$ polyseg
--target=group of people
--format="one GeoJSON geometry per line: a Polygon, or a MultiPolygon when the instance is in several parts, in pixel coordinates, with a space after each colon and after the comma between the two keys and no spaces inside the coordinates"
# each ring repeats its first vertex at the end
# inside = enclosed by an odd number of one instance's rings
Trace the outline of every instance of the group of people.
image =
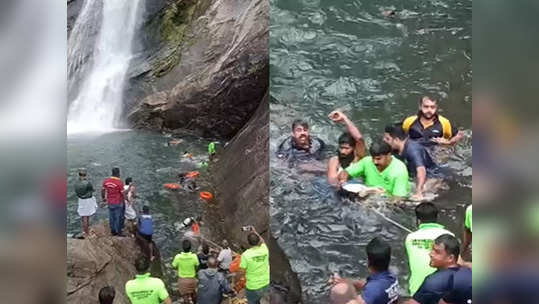
{"type": "MultiPolygon", "coordinates": [[[[472,232],[472,210],[471,204],[467,209],[463,237],[464,241],[462,246],[454,234],[437,222],[438,210],[434,204],[424,201],[415,208],[418,230],[407,235],[405,243],[410,271],[409,286],[409,292],[412,298],[403,303],[410,304],[472,304],[472,278],[471,261],[465,261],[461,256],[470,249],[472,232]]],[[[333,286],[330,292],[330,304],[394,304],[399,303],[399,286],[397,278],[389,269],[391,254],[391,248],[389,244],[380,238],[376,237],[369,242],[366,248],[367,258],[367,264],[370,275],[366,280],[356,280],[342,278],[338,275],[334,275],[332,279],[333,286]]]]}
{"type": "MultiPolygon", "coordinates": [[[[449,120],[438,113],[438,102],[434,99],[424,95],[419,102],[419,110],[417,114],[407,117],[400,123],[387,125],[382,136],[374,139],[368,150],[366,147],[364,137],[352,121],[342,111],[334,111],[329,114],[329,118],[336,123],[343,123],[347,130],[338,139],[338,148],[337,155],[328,159],[327,174],[328,182],[335,186],[341,186],[350,179],[361,177],[371,193],[384,193],[396,198],[409,196],[411,188],[408,177],[416,178],[416,188],[415,193],[409,197],[414,200],[422,200],[429,185],[437,184],[440,179],[446,177],[445,170],[436,163],[431,156],[429,148],[435,145],[454,145],[462,139],[463,133],[454,127],[449,120]]],[[[310,135],[308,124],[302,120],[297,120],[292,123],[292,135],[284,140],[278,147],[277,157],[287,159],[291,162],[303,161],[312,159],[323,160],[326,151],[326,145],[320,138],[310,135]]]]}
{"type": "MultiPolygon", "coordinates": [[[[437,145],[448,146],[457,144],[463,137],[463,133],[453,126],[449,120],[438,113],[438,101],[425,95],[419,99],[419,109],[416,115],[409,116],[401,122],[388,124],[379,138],[374,138],[368,150],[363,135],[352,121],[342,112],[337,110],[330,113],[329,117],[333,122],[343,124],[347,130],[338,139],[337,155],[329,158],[327,166],[327,179],[330,185],[341,188],[355,178],[361,178],[370,193],[380,193],[396,199],[407,198],[418,201],[423,201],[425,192],[433,188],[450,175],[446,168],[439,166],[431,155],[431,148],[437,145]],[[415,178],[416,186],[415,193],[411,193],[410,177],[415,178]]],[[[405,303],[436,304],[440,303],[465,304],[471,303],[471,254],[465,254],[471,250],[471,205],[467,208],[462,247],[455,235],[437,222],[438,210],[434,204],[427,202],[421,202],[415,210],[419,230],[409,234],[404,242],[408,257],[410,270],[409,293],[412,298],[405,303]]],[[[390,244],[379,238],[375,238],[367,245],[368,269],[371,274],[367,280],[354,280],[344,279],[335,274],[332,280],[334,284],[329,299],[334,304],[357,303],[378,304],[397,303],[399,296],[397,277],[388,270],[391,254],[390,244]]],[[[292,123],[292,134],[278,146],[277,157],[292,162],[301,162],[314,159],[321,160],[325,159],[326,145],[320,138],[310,135],[309,126],[305,121],[297,120],[292,123]]]]}
{"type": "MultiPolygon", "coordinates": [[[[270,281],[269,258],[269,252],[264,240],[251,225],[247,237],[250,248],[246,250],[233,261],[232,252],[227,242],[223,240],[223,246],[217,255],[212,253],[206,246],[198,255],[192,252],[192,242],[188,239],[182,240],[182,252],[175,256],[171,266],[178,272],[178,287],[184,303],[213,304],[221,304],[224,295],[235,296],[236,292],[227,278],[229,273],[238,271],[238,268],[242,270],[246,280],[245,289],[246,297],[249,304],[259,304],[261,299],[268,290],[270,281]]],[[[171,304],[172,300],[163,281],[158,278],[152,277],[149,271],[150,262],[144,254],[135,261],[135,266],[137,273],[136,277],[125,284],[125,291],[132,304],[157,304],[162,303],[171,304]]],[[[98,297],[101,304],[112,304],[115,296],[115,289],[110,286],[105,286],[100,291],[98,297]]]]}
{"type": "MultiPolygon", "coordinates": [[[[135,222],[137,215],[135,203],[136,195],[136,187],[131,177],[126,178],[125,185],[120,178],[120,169],[116,167],[112,169],[112,175],[103,181],[102,185],[101,198],[102,202],[106,202],[109,212],[109,222],[112,235],[117,236],[124,236],[122,232],[125,224],[125,220],[127,219],[130,230],[135,226],[135,222]]],[[[86,169],[79,169],[78,176],[80,177],[75,185],[75,192],[78,198],[78,213],[81,217],[83,237],[89,236],[89,218],[96,213],[98,206],[97,201],[94,195],[95,190],[91,182],[88,178],[86,169]]]]}

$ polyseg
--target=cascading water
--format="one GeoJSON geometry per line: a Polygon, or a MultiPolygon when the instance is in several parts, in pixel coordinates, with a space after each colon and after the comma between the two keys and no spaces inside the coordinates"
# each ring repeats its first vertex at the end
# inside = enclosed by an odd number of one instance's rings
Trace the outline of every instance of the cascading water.
{"type": "MultiPolygon", "coordinates": [[[[71,102],[68,113],[67,130],[68,134],[87,132],[105,132],[113,130],[118,126],[122,109],[122,102],[125,79],[132,53],[133,39],[141,11],[141,0],[104,0],[102,4],[102,23],[93,50],[93,57],[91,61],[91,67],[87,73],[82,73],[80,89],[75,99],[71,102]]],[[[69,40],[68,65],[69,69],[75,69],[81,65],[81,61],[85,60],[84,55],[89,53],[83,50],[85,45],[84,40],[88,35],[88,27],[83,26],[85,22],[95,22],[95,12],[90,11],[96,8],[96,0],[86,0],[69,40]]],[[[70,78],[78,74],[69,71],[70,78]]]]}

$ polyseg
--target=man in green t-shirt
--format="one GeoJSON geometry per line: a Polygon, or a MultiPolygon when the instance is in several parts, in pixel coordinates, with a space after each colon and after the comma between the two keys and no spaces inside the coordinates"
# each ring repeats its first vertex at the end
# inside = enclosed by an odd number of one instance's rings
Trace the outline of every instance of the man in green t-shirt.
{"type": "Polygon", "coordinates": [[[172,303],[162,279],[150,277],[150,273],[148,271],[150,264],[149,260],[144,256],[140,256],[135,262],[135,266],[137,273],[136,278],[127,282],[125,286],[125,290],[131,304],[157,304],[161,303],[170,304],[172,303]]]}
{"type": "Polygon", "coordinates": [[[270,278],[269,251],[263,239],[256,231],[254,227],[249,226],[249,233],[247,237],[248,242],[251,247],[242,254],[241,257],[240,268],[244,269],[246,274],[246,296],[249,304],[259,304],[260,300],[268,290],[270,278]]]}
{"type": "Polygon", "coordinates": [[[182,241],[182,252],[174,257],[172,264],[173,267],[178,270],[178,274],[179,278],[178,281],[179,291],[183,298],[185,303],[196,302],[196,298],[197,282],[196,275],[197,269],[200,264],[197,255],[191,252],[191,244],[190,240],[186,239],[182,241]]]}
{"type": "Polygon", "coordinates": [[[365,157],[348,167],[339,174],[339,181],[342,183],[347,181],[349,177],[363,177],[366,185],[370,187],[376,187],[393,196],[398,197],[407,197],[410,188],[407,169],[404,163],[398,159],[392,156],[391,147],[381,139],[372,144],[369,150],[371,156],[365,157]]]}
{"type": "Polygon", "coordinates": [[[409,289],[410,295],[414,295],[421,285],[427,276],[437,270],[429,265],[430,261],[429,254],[436,238],[441,235],[446,234],[454,235],[450,231],[446,230],[443,226],[437,223],[438,210],[434,204],[426,202],[418,205],[415,209],[416,218],[418,226],[418,230],[407,235],[405,243],[406,250],[408,257],[410,270],[409,289]]]}

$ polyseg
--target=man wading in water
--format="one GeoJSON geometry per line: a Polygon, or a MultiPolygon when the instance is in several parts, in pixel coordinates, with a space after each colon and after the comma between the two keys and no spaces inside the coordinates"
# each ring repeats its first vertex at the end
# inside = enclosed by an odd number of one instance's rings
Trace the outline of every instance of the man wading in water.
{"type": "Polygon", "coordinates": [[[419,110],[417,114],[410,116],[403,120],[402,127],[405,132],[409,134],[410,139],[417,141],[426,146],[430,146],[438,144],[443,145],[453,145],[462,139],[463,133],[453,126],[448,119],[438,114],[438,105],[436,100],[424,95],[419,102],[419,110]]]}
{"type": "Polygon", "coordinates": [[[281,159],[288,159],[291,168],[297,162],[307,161],[312,159],[321,160],[326,147],[325,143],[317,137],[310,135],[308,123],[302,120],[295,120],[292,124],[292,136],[287,138],[278,146],[277,157],[281,159]]]}

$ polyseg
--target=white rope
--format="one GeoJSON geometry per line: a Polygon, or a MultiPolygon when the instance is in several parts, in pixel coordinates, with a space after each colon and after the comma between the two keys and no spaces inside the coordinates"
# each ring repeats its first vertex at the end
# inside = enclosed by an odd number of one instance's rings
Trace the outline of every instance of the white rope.
{"type": "Polygon", "coordinates": [[[372,210],[383,218],[387,221],[404,230],[408,232],[408,233],[412,233],[413,231],[395,221],[387,217],[383,214],[377,210],[373,208],[371,208],[372,210]]]}

